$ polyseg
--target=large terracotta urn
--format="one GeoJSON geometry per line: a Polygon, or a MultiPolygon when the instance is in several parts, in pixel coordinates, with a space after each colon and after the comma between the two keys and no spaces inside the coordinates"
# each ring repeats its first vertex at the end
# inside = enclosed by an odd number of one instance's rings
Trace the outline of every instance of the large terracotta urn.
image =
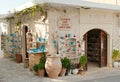
{"type": "Polygon", "coordinates": [[[45,64],[45,68],[47,73],[50,78],[57,78],[60,73],[62,66],[62,65],[60,57],[56,56],[47,56],[46,63],[45,64]]]}

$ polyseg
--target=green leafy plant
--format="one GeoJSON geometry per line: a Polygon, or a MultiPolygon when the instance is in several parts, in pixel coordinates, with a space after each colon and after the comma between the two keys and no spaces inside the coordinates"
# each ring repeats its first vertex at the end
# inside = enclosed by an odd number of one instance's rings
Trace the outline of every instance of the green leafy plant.
{"type": "Polygon", "coordinates": [[[119,50],[116,50],[114,49],[112,57],[113,60],[116,60],[119,56],[120,52],[119,54],[119,50]]]}
{"type": "Polygon", "coordinates": [[[83,54],[80,58],[80,61],[81,69],[85,69],[84,68],[87,63],[87,57],[84,55],[83,54]]]}
{"type": "Polygon", "coordinates": [[[38,64],[34,64],[33,69],[36,73],[38,70],[38,64]]]}
{"type": "Polygon", "coordinates": [[[44,62],[40,62],[38,65],[38,70],[41,69],[45,69],[45,63],[44,62]]]}
{"type": "Polygon", "coordinates": [[[46,60],[45,53],[43,53],[40,59],[40,62],[44,62],[45,64],[46,60]]]}
{"type": "Polygon", "coordinates": [[[45,65],[46,59],[44,52],[40,59],[40,61],[38,65],[38,69],[45,69],[45,65]]]}
{"type": "Polygon", "coordinates": [[[61,59],[63,69],[64,68],[69,69],[71,65],[71,63],[70,59],[69,59],[65,57],[66,58],[61,59]]]}

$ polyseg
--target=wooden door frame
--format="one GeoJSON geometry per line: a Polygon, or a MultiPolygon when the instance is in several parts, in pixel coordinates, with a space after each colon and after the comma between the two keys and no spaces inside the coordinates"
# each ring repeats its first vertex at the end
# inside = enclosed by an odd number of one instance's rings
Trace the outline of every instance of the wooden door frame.
{"type": "MultiPolygon", "coordinates": [[[[101,32],[105,33],[106,35],[106,40],[107,38],[106,43],[106,49],[107,47],[106,54],[106,67],[107,65],[107,61],[108,57],[107,59],[108,55],[108,46],[107,48],[108,44],[108,41],[107,34],[103,31],[99,29],[97,30],[100,30],[100,49],[99,60],[100,58],[98,65],[99,63],[99,67],[101,67],[103,66],[100,66],[101,58],[101,53],[102,55],[101,50],[101,32]]],[[[87,44],[88,40],[87,36],[89,31],[92,31],[90,30],[84,35],[85,41],[85,53],[88,58],[87,54],[88,50],[87,52],[87,44]]],[[[88,69],[88,63],[86,66],[86,69],[88,69]]],[[[96,29],[91,29],[94,30],[96,29]]]]}
{"type": "MultiPolygon", "coordinates": [[[[102,41],[101,43],[102,37],[102,33],[104,33],[106,37],[106,55],[105,59],[106,61],[106,65],[104,66],[107,66],[107,58],[108,50],[107,45],[108,47],[108,40],[107,42],[108,38],[107,40],[107,34],[103,31],[101,29],[100,34],[100,44],[101,46],[102,41]]],[[[100,59],[99,63],[99,67],[103,67],[101,63],[102,61],[102,49],[101,48],[103,47],[100,46],[100,55],[99,59],[100,59]]]]}
{"type": "Polygon", "coordinates": [[[23,48],[24,52],[23,50],[24,54],[24,58],[28,58],[29,57],[27,51],[27,43],[26,34],[28,31],[28,26],[24,25],[23,28],[23,40],[22,40],[24,44],[23,48]]]}

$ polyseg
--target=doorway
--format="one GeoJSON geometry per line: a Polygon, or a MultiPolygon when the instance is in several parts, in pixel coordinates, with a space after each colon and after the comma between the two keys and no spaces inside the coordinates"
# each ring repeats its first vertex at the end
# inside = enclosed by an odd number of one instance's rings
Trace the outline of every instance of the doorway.
{"type": "Polygon", "coordinates": [[[98,29],[94,29],[89,31],[85,34],[85,48],[87,49],[85,49],[88,60],[88,62],[87,66],[86,66],[89,71],[89,67],[93,66],[92,67],[92,68],[97,67],[103,67],[107,66],[107,34],[103,31],[98,29]]]}

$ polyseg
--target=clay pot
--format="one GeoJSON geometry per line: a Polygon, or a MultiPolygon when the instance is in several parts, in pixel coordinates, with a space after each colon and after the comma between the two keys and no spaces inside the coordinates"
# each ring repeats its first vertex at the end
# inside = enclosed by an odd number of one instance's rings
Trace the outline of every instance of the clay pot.
{"type": "Polygon", "coordinates": [[[66,68],[62,68],[61,71],[60,76],[65,76],[66,70],[66,68]]]}
{"type": "Polygon", "coordinates": [[[22,55],[20,54],[15,54],[15,60],[17,63],[21,63],[22,61],[22,55]]]}
{"type": "Polygon", "coordinates": [[[40,69],[39,71],[38,69],[38,74],[40,77],[44,77],[45,75],[45,70],[44,69],[40,69]]]}
{"type": "Polygon", "coordinates": [[[50,78],[57,78],[61,70],[62,66],[60,57],[55,57],[47,56],[46,63],[45,64],[45,68],[47,73],[50,78]]]}
{"type": "Polygon", "coordinates": [[[85,75],[85,71],[83,70],[79,70],[79,74],[81,75],[85,75]]]}

